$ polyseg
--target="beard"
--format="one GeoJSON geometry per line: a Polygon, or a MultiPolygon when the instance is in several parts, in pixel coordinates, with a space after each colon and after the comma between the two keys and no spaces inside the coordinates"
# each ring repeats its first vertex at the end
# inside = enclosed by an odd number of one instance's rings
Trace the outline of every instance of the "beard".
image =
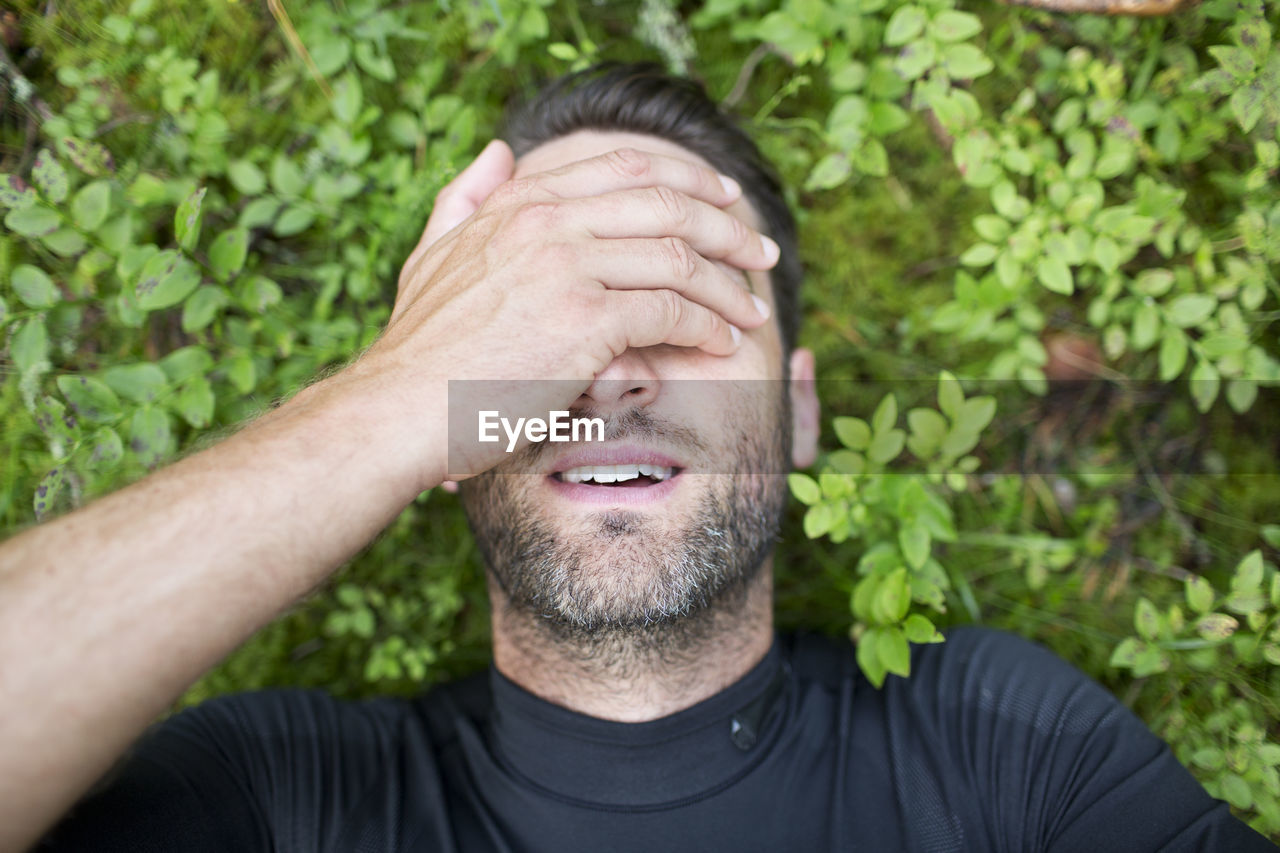
{"type": "MultiPolygon", "coordinates": [[[[790,402],[784,382],[781,398],[765,398],[727,414],[722,422],[738,425],[720,447],[719,469],[735,473],[681,473],[684,489],[701,488],[693,509],[685,518],[665,522],[619,507],[556,523],[540,515],[531,493],[548,466],[537,463],[547,450],[546,443],[529,446],[508,463],[462,483],[463,505],[492,582],[505,594],[507,609],[521,613],[562,641],[593,645],[608,640],[648,640],[644,645],[683,646],[705,633],[716,615],[743,609],[751,583],[758,577],[776,542],[787,500],[785,457],[790,444],[790,402]]],[[[687,428],[660,420],[644,408],[636,408],[606,418],[605,440],[648,439],[707,454],[704,444],[687,428]]]]}

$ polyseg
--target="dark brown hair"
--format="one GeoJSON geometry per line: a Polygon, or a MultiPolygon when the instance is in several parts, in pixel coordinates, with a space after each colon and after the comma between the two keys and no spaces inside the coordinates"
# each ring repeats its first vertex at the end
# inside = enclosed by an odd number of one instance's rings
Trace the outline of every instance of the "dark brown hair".
{"type": "Polygon", "coordinates": [[[795,346],[799,323],[798,294],[803,274],[798,252],[795,222],[786,203],[776,172],[733,118],[720,109],[696,82],[672,76],[655,63],[604,63],[555,80],[528,102],[508,115],[502,135],[518,157],[545,143],[581,130],[630,132],[662,138],[686,148],[741,184],[744,194],[763,220],[764,231],[781,246],[781,259],[771,272],[774,301],[785,355],[795,346]]]}

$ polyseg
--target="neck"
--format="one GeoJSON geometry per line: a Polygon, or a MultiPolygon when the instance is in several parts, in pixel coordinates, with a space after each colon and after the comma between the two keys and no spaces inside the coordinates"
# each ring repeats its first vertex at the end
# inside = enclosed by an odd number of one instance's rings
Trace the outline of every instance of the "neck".
{"type": "Polygon", "coordinates": [[[582,714],[622,722],[642,722],[668,716],[711,697],[741,678],[766,655],[773,641],[772,602],[772,559],[760,568],[744,590],[680,621],[624,630],[566,632],[539,615],[512,607],[498,585],[490,578],[489,593],[492,606],[494,663],[504,676],[540,698],[582,714]]]}

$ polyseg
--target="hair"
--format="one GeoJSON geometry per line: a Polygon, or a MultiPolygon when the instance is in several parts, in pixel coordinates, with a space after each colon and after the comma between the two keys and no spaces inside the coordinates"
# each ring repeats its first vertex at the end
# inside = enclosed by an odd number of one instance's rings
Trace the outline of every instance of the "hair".
{"type": "Polygon", "coordinates": [[[663,138],[697,154],[722,173],[733,177],[743,188],[744,195],[762,219],[765,233],[779,244],[782,255],[770,274],[774,301],[785,356],[795,347],[799,324],[798,294],[804,272],[799,259],[795,221],[785,200],[777,173],[733,117],[721,110],[700,85],[688,79],[673,77],[656,63],[623,63],[609,62],[559,78],[541,90],[533,99],[508,114],[502,135],[519,158],[542,144],[581,130],[628,132],[663,138]]]}

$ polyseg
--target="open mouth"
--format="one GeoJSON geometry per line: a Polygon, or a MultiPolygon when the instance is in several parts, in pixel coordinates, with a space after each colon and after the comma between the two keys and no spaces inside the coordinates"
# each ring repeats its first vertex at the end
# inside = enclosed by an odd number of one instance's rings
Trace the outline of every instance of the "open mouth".
{"type": "Polygon", "coordinates": [[[553,473],[552,477],[559,482],[630,489],[650,487],[670,480],[679,474],[682,469],[678,467],[647,464],[621,464],[617,465],[581,466],[553,473]]]}

